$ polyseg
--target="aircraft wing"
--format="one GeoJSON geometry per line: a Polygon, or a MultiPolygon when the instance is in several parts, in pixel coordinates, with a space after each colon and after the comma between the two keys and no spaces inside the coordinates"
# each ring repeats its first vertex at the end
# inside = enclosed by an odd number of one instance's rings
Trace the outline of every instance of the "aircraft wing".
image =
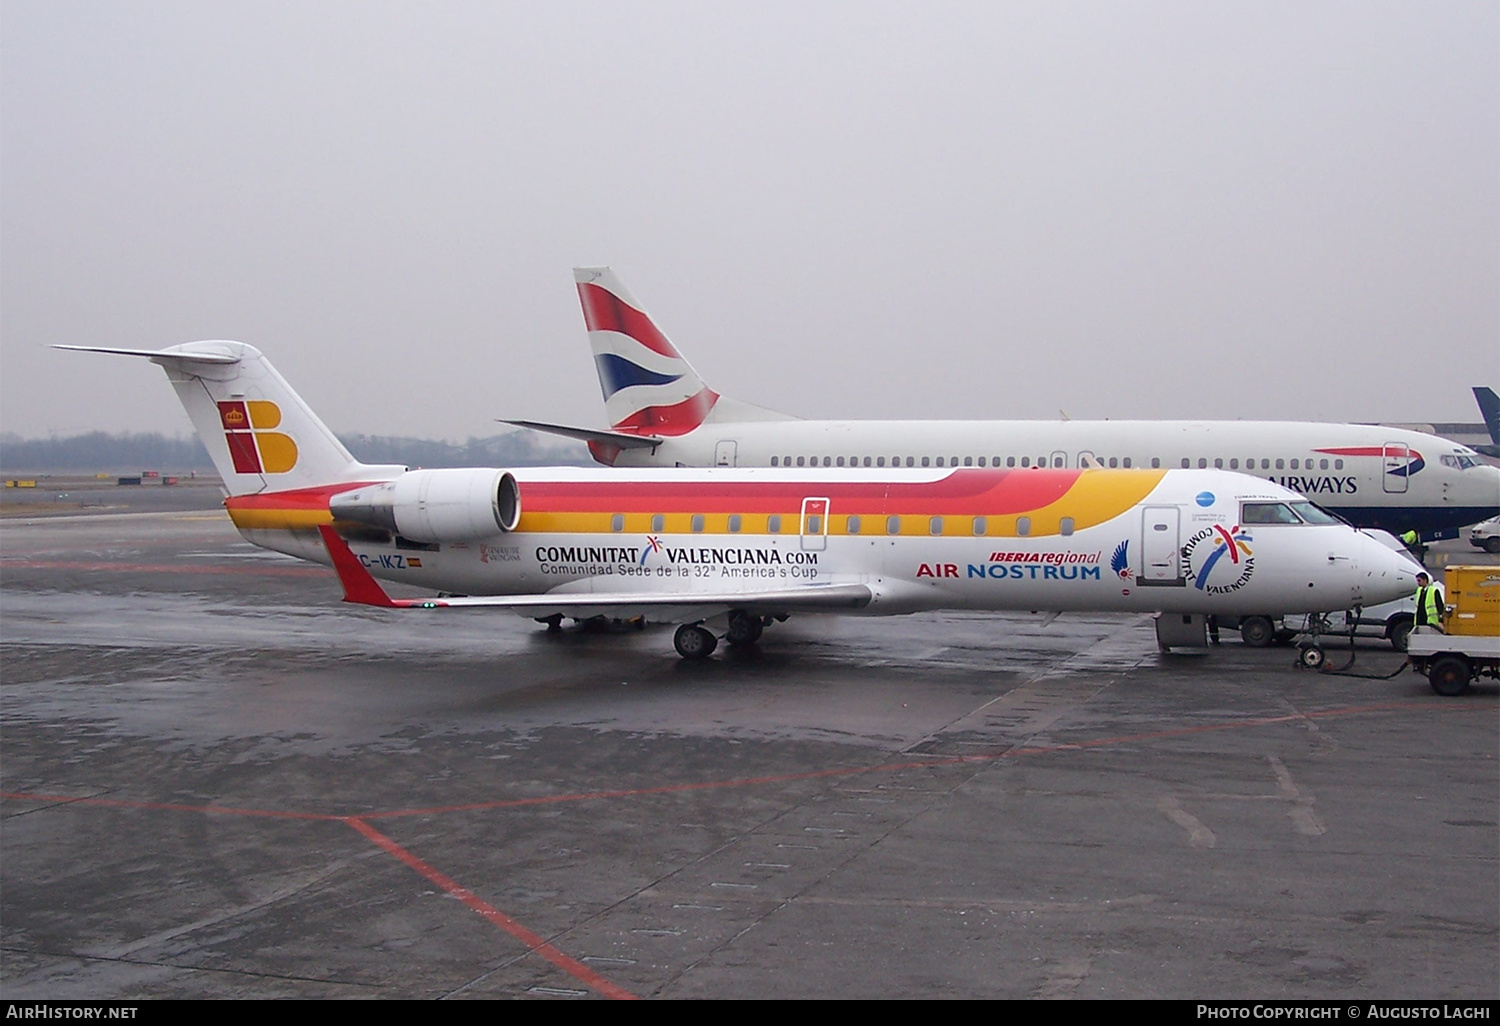
{"type": "Polygon", "coordinates": [[[640,448],[654,448],[664,441],[663,437],[656,436],[628,434],[604,430],[577,428],[527,420],[499,419],[498,422],[558,435],[588,442],[600,442],[614,445],[623,449],[640,448]]]}
{"type": "Polygon", "coordinates": [[[680,621],[700,619],[730,609],[764,613],[783,613],[791,611],[831,611],[864,608],[875,598],[873,590],[865,584],[827,585],[812,584],[789,588],[700,591],[557,592],[528,595],[458,597],[423,599],[392,599],[330,526],[318,527],[345,591],[344,601],[387,608],[497,608],[540,619],[557,614],[583,619],[596,616],[630,617],[655,613],[680,621]]]}

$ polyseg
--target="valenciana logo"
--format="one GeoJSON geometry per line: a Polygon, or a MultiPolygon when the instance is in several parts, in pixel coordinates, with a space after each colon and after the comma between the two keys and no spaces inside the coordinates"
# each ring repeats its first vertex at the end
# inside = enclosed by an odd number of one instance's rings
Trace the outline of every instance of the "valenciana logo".
{"type": "Polygon", "coordinates": [[[1252,550],[1247,543],[1255,539],[1241,527],[1226,528],[1221,525],[1214,525],[1198,531],[1189,538],[1182,549],[1183,560],[1187,567],[1186,576],[1193,581],[1194,587],[1209,594],[1222,594],[1235,591],[1247,584],[1253,575],[1255,562],[1252,550]]]}
{"type": "Polygon", "coordinates": [[[290,436],[272,429],[279,427],[282,417],[280,409],[274,402],[263,400],[231,400],[217,403],[228,447],[236,472],[249,474],[286,473],[296,465],[298,456],[297,446],[290,436]]]}

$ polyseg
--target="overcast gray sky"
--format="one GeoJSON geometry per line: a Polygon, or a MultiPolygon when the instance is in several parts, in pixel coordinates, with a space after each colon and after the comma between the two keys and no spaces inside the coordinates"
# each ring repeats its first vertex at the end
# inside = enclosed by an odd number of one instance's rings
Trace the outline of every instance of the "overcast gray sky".
{"type": "Polygon", "coordinates": [[[1357,420],[1478,420],[1468,386],[1500,383],[1500,4],[1485,2],[1355,3],[708,3],[4,2],[0,7],[0,428],[28,435],[89,430],[190,430],[160,370],[141,361],[49,351],[50,343],[156,347],[199,338],[233,338],[260,346],[335,430],[451,438],[492,434],[501,415],[604,425],[602,406],[569,268],[610,263],[703,376],[722,393],[808,417],[1198,417],[1357,420]]]}

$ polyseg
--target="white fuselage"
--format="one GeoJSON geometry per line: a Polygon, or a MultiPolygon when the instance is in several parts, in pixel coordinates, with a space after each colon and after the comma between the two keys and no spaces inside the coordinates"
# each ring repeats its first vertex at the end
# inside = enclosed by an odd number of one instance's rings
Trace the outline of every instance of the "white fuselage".
{"type": "MultiPolygon", "coordinates": [[[[547,468],[514,471],[522,509],[516,530],[445,540],[347,538],[350,549],[375,578],[461,595],[665,594],[742,592],[748,596],[781,589],[852,584],[867,585],[874,597],[863,613],[902,613],[925,609],[1160,611],[1239,615],[1275,611],[1328,611],[1391,600],[1412,591],[1414,565],[1373,539],[1341,523],[1244,523],[1252,504],[1295,504],[1301,498],[1279,486],[1239,474],[1205,471],[993,474],[973,471],[743,470],[605,471],[547,468]],[[1006,494],[985,491],[967,508],[959,482],[1011,478],[1024,485],[1029,474],[1063,479],[1059,496],[1035,507],[1005,507],[1006,494]]],[[[327,562],[316,536],[299,531],[243,530],[254,543],[327,562]]],[[[746,606],[774,609],[776,603],[751,600],[746,606]]]]}

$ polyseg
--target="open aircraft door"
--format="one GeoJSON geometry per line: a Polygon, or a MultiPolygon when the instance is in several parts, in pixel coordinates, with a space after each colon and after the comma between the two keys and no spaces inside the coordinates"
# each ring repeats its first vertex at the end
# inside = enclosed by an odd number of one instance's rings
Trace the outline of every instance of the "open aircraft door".
{"type": "Polygon", "coordinates": [[[1175,506],[1146,507],[1142,514],[1143,531],[1141,552],[1142,568],[1136,583],[1141,586],[1185,586],[1185,578],[1182,565],[1180,541],[1180,509],[1175,506]]]}
{"type": "Polygon", "coordinates": [[[829,500],[825,497],[810,497],[803,500],[801,514],[800,526],[801,548],[806,551],[824,551],[826,547],[828,524],[828,512],[829,500]]]}
{"type": "Polygon", "coordinates": [[[1411,458],[1409,449],[1404,443],[1388,442],[1383,447],[1383,467],[1382,480],[1385,493],[1400,494],[1407,492],[1411,458]]]}

